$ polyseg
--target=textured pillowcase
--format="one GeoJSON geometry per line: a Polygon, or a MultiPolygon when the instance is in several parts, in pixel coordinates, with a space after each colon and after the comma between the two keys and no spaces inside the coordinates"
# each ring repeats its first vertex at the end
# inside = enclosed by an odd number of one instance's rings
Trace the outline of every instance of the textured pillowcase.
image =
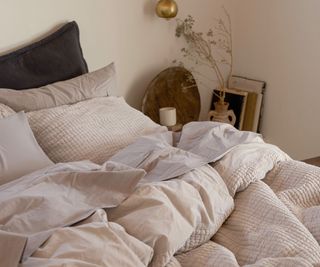
{"type": "Polygon", "coordinates": [[[71,21],[49,36],[41,40],[30,45],[0,57],[0,88],[24,89],[38,87],[55,82],[72,78],[88,72],[87,65],[83,57],[79,39],[79,29],[76,23],[71,21]]]}
{"type": "Polygon", "coordinates": [[[0,89],[0,103],[3,103],[9,106],[17,112],[24,110],[25,112],[54,107],[62,105],[71,104],[84,100],[99,97],[108,96],[111,92],[116,90],[116,81],[115,68],[113,62],[110,65],[90,73],[85,74],[69,80],[63,81],[37,88],[25,90],[0,89]]]}
{"type": "Polygon", "coordinates": [[[23,176],[34,171],[44,168],[53,164],[49,158],[45,154],[40,147],[37,142],[28,123],[26,116],[23,112],[21,112],[14,115],[1,119],[0,120],[0,185],[23,176]]]}
{"type": "Polygon", "coordinates": [[[30,125],[40,145],[43,149],[54,162],[66,162],[82,160],[90,160],[96,163],[101,164],[108,160],[114,154],[135,140],[139,136],[159,131],[164,131],[167,129],[155,123],[139,111],[131,107],[125,102],[123,98],[111,97],[103,97],[80,102],[76,104],[68,106],[68,105],[31,112],[27,114],[29,119],[30,125]]]}
{"type": "Polygon", "coordinates": [[[0,103],[0,119],[3,118],[7,117],[14,114],[16,113],[9,107],[5,105],[0,103]]]}

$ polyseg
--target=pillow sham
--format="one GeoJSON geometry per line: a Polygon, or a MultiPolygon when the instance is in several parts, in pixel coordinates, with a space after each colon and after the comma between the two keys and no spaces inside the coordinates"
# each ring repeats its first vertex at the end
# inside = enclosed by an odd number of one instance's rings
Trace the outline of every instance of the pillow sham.
{"type": "Polygon", "coordinates": [[[85,160],[90,160],[98,164],[102,164],[118,151],[131,143],[139,136],[160,131],[165,131],[168,129],[155,123],[149,118],[139,111],[129,106],[123,98],[113,97],[102,97],[84,101],[71,105],[66,105],[49,109],[45,109],[31,112],[27,114],[32,129],[41,147],[54,162],[65,162],[85,160]]]}
{"type": "Polygon", "coordinates": [[[23,176],[39,169],[52,165],[52,161],[47,157],[38,144],[30,128],[26,115],[22,112],[10,116],[2,119],[0,119],[0,185],[23,176]]]}
{"type": "Polygon", "coordinates": [[[13,115],[15,113],[11,108],[5,105],[0,103],[0,119],[3,118],[8,117],[6,116],[13,115]]]}
{"type": "Polygon", "coordinates": [[[116,83],[115,67],[113,62],[105,67],[90,73],[85,74],[69,80],[57,82],[52,84],[46,85],[42,87],[24,90],[0,89],[0,102],[5,104],[13,109],[17,112],[24,110],[26,112],[59,106],[61,105],[72,104],[84,100],[99,97],[107,96],[111,91],[115,91],[116,83]]]}
{"type": "Polygon", "coordinates": [[[41,40],[25,47],[0,57],[0,88],[24,89],[38,87],[55,82],[72,78],[88,72],[87,64],[83,56],[79,38],[79,28],[75,21],[68,23],[52,34],[41,40]]]}

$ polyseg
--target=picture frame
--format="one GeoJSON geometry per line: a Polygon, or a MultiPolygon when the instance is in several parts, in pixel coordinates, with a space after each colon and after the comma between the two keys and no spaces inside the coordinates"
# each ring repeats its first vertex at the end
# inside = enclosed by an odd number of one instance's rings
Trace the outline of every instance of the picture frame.
{"type": "MultiPolygon", "coordinates": [[[[232,89],[226,89],[225,101],[229,103],[229,110],[233,110],[235,114],[236,118],[236,122],[234,126],[239,130],[256,132],[260,133],[263,109],[263,98],[266,86],[266,82],[247,78],[239,76],[232,76],[229,82],[229,87],[232,89]]],[[[216,94],[219,94],[219,90],[215,89],[212,97],[211,106],[211,110],[214,110],[214,102],[220,101],[216,94]]]]}
{"type": "Polygon", "coordinates": [[[240,76],[232,76],[229,82],[229,86],[238,90],[248,92],[248,95],[246,108],[242,130],[256,132],[260,133],[261,129],[263,110],[263,103],[264,95],[266,87],[266,82],[264,81],[252,79],[240,76]]]}
{"type": "MultiPolygon", "coordinates": [[[[235,127],[240,130],[242,130],[243,126],[246,107],[247,102],[248,92],[242,91],[243,90],[230,89],[226,89],[225,101],[229,103],[229,110],[233,110],[234,113],[236,117],[236,121],[234,127],[235,127]]],[[[218,96],[215,94],[219,94],[219,90],[215,88],[212,98],[211,106],[211,110],[214,110],[214,102],[218,102],[219,100],[218,96]]]]}

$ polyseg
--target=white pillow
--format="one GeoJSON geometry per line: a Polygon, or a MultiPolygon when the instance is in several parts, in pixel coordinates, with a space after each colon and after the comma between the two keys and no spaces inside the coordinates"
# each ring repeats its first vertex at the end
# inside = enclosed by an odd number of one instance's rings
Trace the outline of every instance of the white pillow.
{"type": "Polygon", "coordinates": [[[37,142],[28,123],[26,116],[23,112],[22,112],[0,119],[0,185],[25,175],[53,164],[49,158],[45,154],[40,147],[37,142]]]}
{"type": "Polygon", "coordinates": [[[16,113],[9,107],[5,105],[0,103],[0,119],[2,118],[9,117],[7,116],[12,115],[16,113]]]}
{"type": "Polygon", "coordinates": [[[117,152],[134,141],[139,136],[159,131],[166,131],[166,127],[160,126],[139,111],[131,107],[125,102],[123,98],[113,97],[103,97],[84,101],[71,105],[66,105],[49,109],[40,110],[27,113],[31,127],[40,145],[50,158],[55,162],[66,162],[84,160],[90,160],[101,165],[117,152]]]}
{"type": "Polygon", "coordinates": [[[65,81],[61,81],[38,88],[22,90],[4,89],[0,89],[0,102],[5,104],[17,112],[22,111],[27,112],[69,104],[71,104],[91,98],[108,96],[116,91],[116,76],[114,63],[112,63],[107,66],[92,72],[65,81]]]}

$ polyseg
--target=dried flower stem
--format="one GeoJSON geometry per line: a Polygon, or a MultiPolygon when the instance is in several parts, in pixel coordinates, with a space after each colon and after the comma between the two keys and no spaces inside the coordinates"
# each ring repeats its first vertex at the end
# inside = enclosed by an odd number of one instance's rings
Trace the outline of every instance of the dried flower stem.
{"type": "Polygon", "coordinates": [[[218,96],[221,102],[224,102],[225,96],[225,87],[229,85],[229,81],[233,72],[232,33],[231,18],[227,10],[223,7],[224,12],[226,16],[228,24],[227,27],[222,19],[215,19],[216,24],[214,28],[216,30],[209,29],[205,36],[202,32],[196,32],[193,28],[195,22],[194,18],[190,15],[184,20],[178,19],[177,21],[176,34],[177,38],[182,37],[185,39],[188,46],[181,49],[184,57],[192,61],[197,65],[201,65],[209,68],[213,70],[218,82],[219,95],[218,96]],[[229,67],[227,78],[225,78],[221,70],[220,65],[225,65],[229,67]]]}

